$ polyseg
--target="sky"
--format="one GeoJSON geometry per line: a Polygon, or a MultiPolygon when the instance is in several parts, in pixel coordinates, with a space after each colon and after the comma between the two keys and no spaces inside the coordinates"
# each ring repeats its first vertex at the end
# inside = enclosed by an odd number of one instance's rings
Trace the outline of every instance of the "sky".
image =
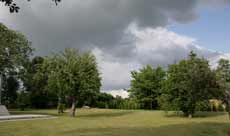
{"type": "Polygon", "coordinates": [[[206,48],[212,49],[218,51],[228,53],[230,52],[230,38],[228,38],[228,35],[230,35],[230,26],[229,28],[230,20],[230,14],[228,14],[230,11],[230,6],[226,6],[221,8],[219,7],[214,8],[209,8],[201,9],[199,12],[199,17],[200,18],[195,21],[188,24],[182,24],[172,25],[169,29],[177,33],[185,35],[192,37],[196,37],[198,40],[200,45],[201,45],[206,48]]]}
{"type": "Polygon", "coordinates": [[[57,6],[49,0],[42,0],[29,2],[21,0],[16,2],[21,8],[18,14],[10,14],[6,7],[0,4],[0,22],[12,29],[19,31],[26,35],[35,49],[34,55],[46,56],[56,52],[62,51],[66,48],[76,48],[82,51],[86,51],[90,50],[97,58],[98,64],[102,79],[102,91],[109,92],[114,95],[128,96],[128,93],[123,90],[129,88],[131,78],[130,71],[137,70],[148,64],[155,66],[161,66],[165,68],[170,64],[177,62],[182,59],[186,59],[188,54],[191,50],[195,51],[198,55],[206,58],[210,61],[210,65],[214,68],[220,58],[225,58],[230,59],[230,37],[229,39],[230,31],[230,0],[108,0],[64,0],[57,6]]]}

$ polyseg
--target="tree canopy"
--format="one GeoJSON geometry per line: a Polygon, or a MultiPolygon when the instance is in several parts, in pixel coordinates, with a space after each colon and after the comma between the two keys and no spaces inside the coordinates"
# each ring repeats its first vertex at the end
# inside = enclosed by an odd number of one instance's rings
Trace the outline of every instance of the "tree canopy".
{"type": "Polygon", "coordinates": [[[1,43],[0,50],[0,71],[4,73],[5,72],[14,72],[18,71],[23,68],[23,66],[27,63],[32,52],[31,42],[29,42],[25,36],[18,32],[13,30],[8,29],[7,27],[0,23],[0,45],[1,43]]]}
{"type": "Polygon", "coordinates": [[[53,56],[45,58],[45,61],[42,67],[42,71],[37,74],[44,74],[48,75],[47,86],[47,90],[49,91],[53,91],[57,94],[60,104],[66,98],[67,98],[71,101],[72,105],[72,111],[71,115],[75,117],[75,106],[77,101],[83,94],[92,95],[96,92],[100,91],[101,84],[101,80],[100,75],[97,68],[96,58],[89,52],[88,52],[81,54],[76,50],[74,49],[67,49],[61,54],[57,54],[53,56]]]}
{"type": "Polygon", "coordinates": [[[147,109],[152,109],[157,107],[158,106],[157,102],[157,98],[161,93],[162,84],[165,78],[165,72],[161,67],[157,67],[156,69],[149,65],[147,65],[147,66],[139,70],[139,72],[137,71],[132,71],[131,74],[132,76],[130,92],[131,93],[131,97],[138,99],[142,104],[143,107],[147,109]]]}
{"type": "Polygon", "coordinates": [[[18,89],[19,85],[19,81],[22,77],[22,73],[26,72],[25,71],[25,65],[28,63],[30,55],[32,54],[32,49],[31,44],[24,35],[16,31],[8,29],[7,27],[0,23],[0,72],[1,76],[3,79],[3,103],[9,105],[15,102],[16,96],[16,92],[18,89]]]}
{"type": "Polygon", "coordinates": [[[163,97],[167,97],[165,99],[168,104],[176,110],[183,111],[184,115],[192,117],[195,112],[196,105],[200,102],[205,101],[207,101],[212,98],[215,98],[218,94],[217,90],[218,86],[214,71],[212,71],[208,63],[208,61],[202,58],[198,58],[192,51],[189,56],[188,60],[183,60],[181,61],[177,64],[172,65],[169,67],[167,80],[165,86],[165,91],[163,97]]]}
{"type": "Polygon", "coordinates": [[[225,59],[221,59],[219,62],[219,64],[216,71],[217,76],[220,86],[220,90],[222,90],[223,95],[222,99],[223,101],[226,105],[226,110],[229,114],[229,120],[230,118],[230,61],[225,59]]]}

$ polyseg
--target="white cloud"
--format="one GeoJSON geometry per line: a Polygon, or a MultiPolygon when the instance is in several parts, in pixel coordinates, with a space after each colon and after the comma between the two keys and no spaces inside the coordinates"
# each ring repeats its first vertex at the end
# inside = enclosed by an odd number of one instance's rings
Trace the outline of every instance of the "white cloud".
{"type": "MultiPolygon", "coordinates": [[[[230,58],[230,55],[223,54],[206,49],[196,44],[196,39],[182,35],[180,35],[165,28],[157,27],[159,28],[152,29],[154,28],[140,29],[136,26],[129,27],[129,33],[134,37],[135,41],[130,45],[133,49],[126,53],[131,54],[131,58],[130,56],[115,56],[105,51],[98,48],[94,48],[93,52],[97,58],[100,70],[102,74],[102,83],[103,85],[102,90],[107,91],[124,89],[129,87],[131,78],[130,71],[137,70],[143,66],[149,64],[153,66],[161,66],[167,68],[170,64],[178,62],[182,59],[186,59],[188,55],[191,50],[195,51],[200,57],[204,57],[210,60],[210,63],[212,66],[217,65],[219,58],[230,58]]],[[[116,92],[121,94],[121,91],[116,92]]]]}
{"type": "Polygon", "coordinates": [[[129,97],[129,93],[125,90],[123,89],[118,90],[106,91],[106,93],[110,94],[115,97],[118,96],[122,97],[123,98],[128,98],[129,97]]]}
{"type": "Polygon", "coordinates": [[[210,62],[210,64],[213,69],[217,68],[219,60],[221,59],[225,59],[230,60],[230,54],[228,53],[217,53],[219,54],[212,57],[208,58],[210,62]]]}
{"type": "Polygon", "coordinates": [[[130,71],[137,69],[140,67],[140,64],[134,62],[135,60],[132,62],[123,63],[116,60],[116,58],[114,58],[105,52],[101,52],[103,51],[96,48],[93,51],[94,54],[97,58],[98,64],[102,77],[103,90],[122,89],[126,88],[129,86],[129,82],[131,79],[130,71]]]}

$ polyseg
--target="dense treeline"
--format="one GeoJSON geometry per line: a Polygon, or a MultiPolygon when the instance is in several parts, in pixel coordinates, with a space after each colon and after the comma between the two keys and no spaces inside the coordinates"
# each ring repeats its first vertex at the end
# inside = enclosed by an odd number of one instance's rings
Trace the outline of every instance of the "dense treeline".
{"type": "Polygon", "coordinates": [[[60,53],[44,57],[38,56],[32,58],[32,50],[31,43],[20,33],[9,29],[0,23],[0,66],[1,76],[3,80],[2,103],[11,108],[21,108],[22,110],[26,108],[58,108],[59,113],[63,113],[65,108],[71,107],[70,115],[75,116],[76,107],[88,107],[118,109],[141,109],[173,111],[181,111],[186,116],[192,117],[196,111],[228,111],[230,117],[230,61],[222,59],[216,69],[211,69],[207,60],[199,57],[193,52],[189,54],[187,59],[183,60],[176,64],[169,65],[169,68],[153,67],[150,64],[137,71],[131,71],[132,78],[129,91],[131,97],[124,99],[118,96],[114,97],[109,94],[100,92],[101,82],[100,74],[98,70],[95,56],[90,52],[86,52],[82,53],[75,49],[67,49],[60,53]]]}
{"type": "Polygon", "coordinates": [[[165,71],[160,67],[154,68],[149,65],[137,71],[132,71],[132,78],[130,92],[130,98],[136,99],[143,109],[159,109],[169,111],[182,111],[186,117],[187,116],[192,117],[196,111],[223,111],[224,109],[229,112],[229,82],[230,64],[228,60],[220,60],[218,68],[214,70],[210,68],[209,63],[206,59],[197,57],[197,55],[192,51],[186,60],[181,60],[179,63],[170,65],[165,71]]]}

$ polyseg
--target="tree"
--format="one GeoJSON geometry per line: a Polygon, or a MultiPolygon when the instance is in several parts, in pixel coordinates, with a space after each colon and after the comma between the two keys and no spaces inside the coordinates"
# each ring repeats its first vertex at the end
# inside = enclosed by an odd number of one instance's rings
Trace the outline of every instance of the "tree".
{"type": "Polygon", "coordinates": [[[0,73],[5,81],[3,82],[7,83],[5,88],[4,87],[5,94],[6,94],[10,93],[5,91],[11,91],[17,89],[17,85],[16,88],[12,88],[12,86],[7,86],[8,83],[12,84],[11,83],[16,85],[18,83],[14,83],[17,82],[21,77],[21,76],[25,69],[24,68],[26,64],[29,60],[29,58],[32,53],[31,43],[27,40],[25,36],[20,33],[13,30],[8,29],[7,27],[0,23],[0,73]]]}
{"type": "Polygon", "coordinates": [[[88,52],[81,54],[76,50],[74,49],[67,49],[61,54],[57,54],[51,57],[46,58],[42,68],[44,72],[42,72],[48,75],[47,88],[47,90],[53,91],[57,94],[59,101],[59,103],[63,103],[63,102],[67,97],[71,102],[72,106],[70,114],[71,116],[75,116],[76,104],[82,95],[86,93],[87,92],[99,92],[101,84],[101,80],[100,75],[97,68],[96,58],[89,52],[88,52]]]}
{"type": "Polygon", "coordinates": [[[97,96],[96,101],[96,106],[99,108],[109,108],[109,106],[110,102],[114,100],[114,98],[111,94],[103,93],[97,93],[96,98],[97,96]]]}
{"type": "MultiPolygon", "coordinates": [[[[4,5],[9,7],[9,11],[12,13],[16,12],[17,13],[18,12],[20,8],[14,1],[15,0],[0,0],[0,3],[1,1],[4,5]]],[[[57,6],[58,2],[61,2],[61,0],[51,0],[54,1],[57,6]]],[[[30,1],[32,0],[28,0],[26,1],[30,1]]]]}
{"type": "Polygon", "coordinates": [[[223,98],[222,98],[224,103],[226,104],[226,111],[228,112],[229,116],[229,121],[230,119],[230,64],[229,60],[221,59],[219,62],[219,64],[216,71],[218,80],[219,81],[220,87],[223,92],[223,98]]]}
{"type": "Polygon", "coordinates": [[[48,76],[47,75],[43,73],[39,73],[42,66],[44,62],[44,58],[39,56],[35,56],[30,62],[29,61],[25,67],[26,70],[25,71],[23,76],[22,77],[23,85],[25,89],[25,91],[27,91],[30,97],[31,107],[36,108],[46,108],[55,106],[56,100],[56,95],[52,92],[44,90],[47,85],[48,76]]]}
{"type": "Polygon", "coordinates": [[[133,79],[131,81],[131,89],[129,90],[131,97],[135,98],[140,101],[143,105],[143,108],[148,109],[150,109],[157,108],[158,104],[157,103],[157,97],[161,94],[162,82],[164,81],[165,77],[165,71],[160,67],[159,67],[155,69],[153,68],[149,65],[148,65],[142,69],[141,68],[139,72],[135,71],[132,71],[131,74],[133,79]]]}
{"type": "Polygon", "coordinates": [[[7,27],[0,23],[0,44],[1,42],[0,51],[0,71],[7,72],[16,72],[20,71],[23,67],[29,60],[29,58],[32,53],[31,43],[27,40],[25,36],[18,32],[13,30],[8,29],[7,27]]]}
{"type": "Polygon", "coordinates": [[[217,81],[215,76],[215,72],[211,70],[207,60],[206,60],[202,58],[198,58],[193,52],[191,52],[188,60],[183,60],[178,63],[180,64],[174,64],[169,67],[167,80],[166,83],[163,96],[165,101],[172,107],[176,110],[182,110],[186,117],[187,116],[192,117],[195,112],[196,105],[200,102],[204,101],[208,101],[209,99],[214,97],[218,94],[217,91],[218,86],[217,81]]]}

